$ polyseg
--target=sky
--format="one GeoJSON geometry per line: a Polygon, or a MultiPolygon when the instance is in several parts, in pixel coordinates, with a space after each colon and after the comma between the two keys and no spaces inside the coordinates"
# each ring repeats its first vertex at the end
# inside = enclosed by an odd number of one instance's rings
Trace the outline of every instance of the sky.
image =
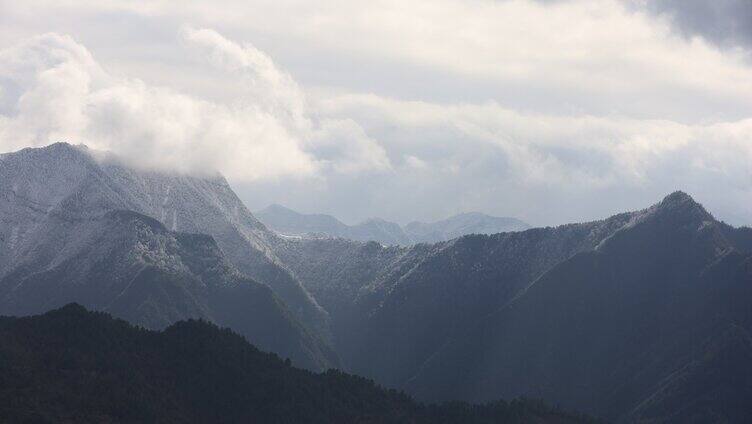
{"type": "Polygon", "coordinates": [[[672,191],[685,190],[718,217],[736,225],[752,223],[752,2],[745,0],[556,0],[266,1],[0,1],[0,152],[63,141],[115,152],[137,167],[200,175],[221,172],[252,211],[276,202],[303,212],[330,213],[351,224],[374,216],[399,222],[438,220],[459,212],[474,211],[519,218],[538,226],[591,220],[653,204],[672,191]]]}

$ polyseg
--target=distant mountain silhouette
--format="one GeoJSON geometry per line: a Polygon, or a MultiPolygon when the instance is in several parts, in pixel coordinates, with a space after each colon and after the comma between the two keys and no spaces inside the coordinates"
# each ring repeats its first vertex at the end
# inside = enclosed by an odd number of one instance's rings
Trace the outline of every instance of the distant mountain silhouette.
{"type": "Polygon", "coordinates": [[[468,234],[489,234],[524,230],[531,227],[527,224],[514,218],[495,217],[475,212],[461,214],[433,223],[412,222],[403,228],[397,224],[377,218],[373,218],[355,225],[348,225],[329,215],[319,214],[302,214],[283,206],[274,204],[262,210],[255,212],[256,217],[267,226],[281,234],[291,236],[304,236],[308,238],[341,238],[359,241],[374,241],[387,245],[408,245],[418,243],[432,243],[448,240],[468,234]]]}
{"type": "Polygon", "coordinates": [[[472,234],[493,234],[505,232],[522,231],[531,228],[528,224],[515,218],[491,216],[477,212],[469,212],[452,216],[446,219],[431,223],[413,222],[408,224],[404,229],[415,242],[426,242],[430,243],[450,240],[462,236],[472,234]]]}
{"type": "Polygon", "coordinates": [[[149,422],[172,423],[396,423],[552,423],[561,424],[590,422],[587,418],[561,412],[532,401],[496,402],[485,405],[470,405],[458,402],[437,406],[424,406],[397,392],[384,390],[367,380],[332,370],[318,374],[294,368],[273,354],[263,353],[229,330],[222,330],[204,321],[181,321],[158,333],[137,328],[103,314],[88,312],[81,306],[71,304],[43,315],[25,318],[0,318],[0,422],[149,422]]]}
{"type": "Polygon", "coordinates": [[[332,216],[323,214],[302,214],[280,205],[274,204],[262,210],[255,212],[254,215],[269,228],[281,234],[291,236],[303,236],[315,238],[342,238],[361,241],[376,241],[388,245],[410,244],[411,240],[409,238],[398,224],[378,219],[371,219],[356,225],[347,225],[332,216]]]}

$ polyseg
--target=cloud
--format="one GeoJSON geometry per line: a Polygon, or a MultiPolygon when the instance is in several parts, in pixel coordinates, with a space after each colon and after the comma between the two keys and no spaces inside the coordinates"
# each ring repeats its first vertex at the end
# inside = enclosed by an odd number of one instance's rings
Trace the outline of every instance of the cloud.
{"type": "MultiPolygon", "coordinates": [[[[622,114],[657,119],[692,120],[737,119],[752,111],[752,75],[745,52],[725,51],[699,37],[688,38],[676,32],[670,17],[630,6],[631,0],[575,0],[543,3],[530,0],[417,0],[406,3],[390,0],[363,2],[322,1],[313,6],[294,0],[259,0],[249,3],[231,2],[223,6],[201,2],[185,1],[178,10],[167,3],[145,5],[139,1],[110,7],[162,19],[178,19],[251,33],[285,47],[282,51],[306,58],[296,72],[316,75],[321,84],[339,86],[354,77],[348,74],[351,64],[362,63],[359,87],[352,91],[371,91],[365,87],[381,86],[389,75],[394,91],[404,92],[421,83],[420,97],[428,98],[438,92],[467,101],[470,94],[477,99],[490,93],[500,102],[515,107],[550,111],[556,113],[622,114]],[[325,68],[327,72],[305,69],[312,62],[325,68]],[[378,67],[368,75],[368,70],[374,63],[378,67]]],[[[671,10],[690,11],[694,8],[676,6],[671,10]]]]}
{"type": "Polygon", "coordinates": [[[557,1],[509,0],[417,0],[406,2],[387,0],[342,2],[334,0],[323,0],[313,4],[296,0],[272,0],[205,2],[185,0],[178,9],[168,2],[54,2],[31,0],[8,8],[3,26],[46,27],[51,25],[87,34],[87,45],[101,43],[102,55],[112,47],[101,40],[117,34],[118,42],[141,44],[125,49],[135,69],[147,69],[143,76],[170,83],[154,68],[154,53],[174,60],[168,38],[149,45],[139,36],[141,29],[158,39],[168,29],[186,22],[217,29],[241,39],[255,40],[304,84],[344,89],[355,92],[373,92],[398,98],[450,102],[481,102],[492,98],[508,107],[551,113],[621,114],[635,117],[683,121],[740,119],[752,114],[752,73],[747,52],[720,48],[706,37],[687,37],[675,24],[691,14],[697,22],[716,21],[715,28],[739,26],[741,32],[747,7],[721,6],[750,3],[745,0],[725,0],[717,2],[660,0],[645,2],[646,7],[633,7],[643,0],[579,0],[557,1]],[[95,25],[72,29],[65,22],[107,20],[106,28],[95,25]],[[41,10],[54,10],[54,16],[46,16],[41,10]]]}
{"type": "Polygon", "coordinates": [[[243,101],[252,101],[260,108],[285,119],[299,132],[311,131],[311,123],[307,115],[304,94],[290,75],[280,70],[269,56],[250,44],[240,45],[225,38],[215,31],[208,29],[195,29],[186,25],[181,31],[183,40],[203,59],[207,60],[218,69],[224,70],[233,77],[233,81],[242,92],[243,101]]]}
{"type": "Polygon", "coordinates": [[[250,45],[241,46],[210,30],[186,28],[182,31],[186,47],[195,50],[196,57],[207,61],[224,78],[231,78],[237,86],[235,98],[225,102],[213,102],[166,88],[148,85],[141,80],[114,76],[106,72],[85,48],[70,37],[52,33],[32,38],[0,52],[0,148],[6,151],[28,146],[38,146],[61,140],[87,144],[94,148],[114,151],[138,166],[190,173],[208,173],[220,171],[235,181],[249,181],[290,176],[323,176],[331,172],[361,172],[389,169],[389,161],[376,141],[368,136],[354,122],[319,119],[308,111],[304,95],[290,75],[279,70],[267,55],[250,45]],[[323,148],[327,155],[317,156],[323,148]]]}
{"type": "Polygon", "coordinates": [[[752,47],[752,2],[745,0],[718,0],[714,1],[700,0],[630,0],[638,5],[652,12],[667,15],[671,20],[682,32],[691,37],[699,35],[713,42],[726,46],[740,45],[748,48],[752,47]]]}
{"type": "MultiPolygon", "coordinates": [[[[526,183],[565,186],[573,185],[589,189],[595,185],[644,184],[659,174],[666,163],[680,157],[686,162],[681,166],[687,172],[717,172],[727,177],[729,182],[752,192],[752,170],[749,166],[752,160],[752,119],[713,124],[684,124],[666,120],[645,120],[616,117],[542,115],[533,113],[523,113],[505,108],[494,102],[483,104],[444,105],[387,99],[372,95],[345,95],[322,101],[320,107],[333,116],[343,115],[356,117],[374,132],[379,132],[379,127],[395,127],[407,132],[418,130],[429,132],[438,130],[459,135],[456,142],[467,147],[468,141],[491,145],[504,153],[507,165],[513,169],[512,175],[526,183]]],[[[417,141],[413,146],[399,145],[409,156],[423,148],[417,141]]],[[[387,148],[396,148],[386,138],[387,148]]],[[[426,142],[437,148],[435,139],[426,142]]]]}
{"type": "MultiPolygon", "coordinates": [[[[496,208],[497,199],[483,197],[492,193],[525,193],[535,198],[534,202],[517,198],[514,202],[525,205],[527,218],[550,223],[553,216],[549,209],[531,212],[535,202],[548,205],[562,197],[585,198],[590,210],[588,218],[598,218],[597,209],[609,213],[594,197],[598,193],[640,193],[648,201],[678,188],[685,188],[702,199],[731,210],[749,213],[748,200],[752,194],[752,119],[715,123],[686,124],[674,121],[586,115],[564,116],[515,111],[495,103],[446,105],[424,102],[395,100],[372,95],[355,95],[351,94],[322,99],[317,108],[333,117],[347,116],[358,121],[369,133],[386,134],[379,139],[390,154],[407,158],[397,172],[403,186],[394,189],[417,192],[422,190],[441,191],[438,187],[450,185],[449,180],[459,181],[465,192],[453,201],[472,209],[496,208]],[[430,169],[432,179],[414,178],[416,169],[430,169]]],[[[440,197],[427,208],[445,209],[444,216],[452,212],[453,204],[440,197]]],[[[568,207],[562,205],[555,215],[563,214],[568,207]]]]}
{"type": "Polygon", "coordinates": [[[405,155],[404,158],[405,164],[410,168],[421,170],[429,168],[426,162],[418,157],[411,155],[405,155]]]}
{"type": "Polygon", "coordinates": [[[657,0],[503,0],[327,1],[271,0],[204,2],[186,0],[179,9],[166,2],[54,2],[31,0],[7,5],[0,15],[0,44],[10,47],[0,63],[0,146],[42,144],[49,138],[68,137],[126,153],[130,157],[176,169],[218,168],[230,176],[243,199],[256,209],[276,201],[309,212],[331,212],[353,221],[376,215],[398,220],[433,219],[468,210],[519,216],[539,225],[595,218],[649,204],[675,189],[686,189],[713,210],[752,224],[750,152],[752,105],[752,64],[741,33],[747,30],[742,0],[716,2],[657,0]],[[87,49],[70,39],[60,48],[57,41],[14,43],[30,32],[49,29],[74,35],[87,49]]]}

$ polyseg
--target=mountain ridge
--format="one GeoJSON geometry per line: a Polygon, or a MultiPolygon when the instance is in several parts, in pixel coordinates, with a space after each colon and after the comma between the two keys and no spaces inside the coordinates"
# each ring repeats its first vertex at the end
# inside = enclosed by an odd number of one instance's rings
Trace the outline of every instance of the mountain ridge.
{"type": "MultiPolygon", "coordinates": [[[[431,359],[433,363],[411,380],[412,393],[441,387],[455,391],[451,398],[479,399],[491,393],[520,395],[534,390],[543,397],[569,407],[580,405],[584,410],[613,419],[626,420],[626,416],[642,416],[638,407],[646,393],[673,371],[672,363],[683,364],[697,359],[682,359],[686,352],[694,352],[706,340],[712,340],[717,328],[726,326],[717,311],[728,313],[728,307],[716,303],[750,302],[750,275],[734,277],[726,283],[737,295],[719,294],[713,284],[723,280],[722,275],[746,265],[729,264],[725,259],[731,256],[750,259],[750,251],[741,251],[722,234],[727,229],[690,198],[681,193],[671,195],[634,224],[625,226],[604,241],[598,249],[580,253],[554,267],[533,283],[526,293],[485,319],[478,328],[454,341],[431,359]],[[459,359],[475,349],[483,352],[484,357],[498,359],[476,366],[459,359]],[[442,370],[453,368],[454,382],[435,380],[442,370]],[[638,265],[625,263],[624,258],[639,258],[638,265]],[[644,373],[638,378],[628,377],[642,367],[644,373]],[[571,384],[574,377],[584,385],[575,389],[571,384]],[[625,364],[602,358],[615,358],[621,355],[625,364]],[[581,360],[570,350],[578,345],[581,360]],[[631,354],[635,346],[642,346],[643,352],[631,354]],[[576,333],[563,328],[581,328],[576,333]],[[614,387],[619,387],[618,395],[611,393],[614,387]],[[461,364],[471,364],[472,372],[461,364]],[[601,300],[587,300],[595,295],[601,300]],[[541,344],[551,347],[542,351],[541,344]],[[575,292],[564,290],[569,285],[575,292]],[[537,389],[530,382],[538,382],[537,389]]],[[[732,322],[745,322],[749,329],[749,316],[736,306],[732,322]]],[[[683,418],[691,421],[706,412],[701,407],[683,418]]],[[[666,413],[668,405],[654,402],[653,413],[666,413]]],[[[724,400],[710,396],[713,406],[724,400]]],[[[738,407],[728,414],[744,414],[738,407]]],[[[742,385],[739,390],[751,393],[742,385]]]]}
{"type": "MultiPolygon", "coordinates": [[[[399,247],[339,240],[286,240],[278,252],[332,315],[335,327],[337,347],[347,368],[392,387],[401,387],[423,399],[450,399],[483,400],[498,396],[541,395],[553,402],[618,419],[633,413],[626,395],[604,400],[601,410],[574,395],[585,396],[586,391],[535,391],[525,383],[546,385],[546,375],[527,373],[504,385],[503,369],[517,369],[528,360],[523,356],[501,368],[495,364],[517,345],[505,343],[505,350],[493,350],[508,337],[496,329],[505,328],[506,320],[493,321],[500,311],[513,311],[525,304],[538,304],[541,293],[553,290],[565,281],[585,281],[599,274],[622,287],[640,286],[640,281],[654,282],[654,302],[662,301],[672,289],[687,299],[686,310],[698,315],[704,296],[690,296],[708,285],[701,282],[713,263],[712,273],[728,273],[724,267],[745,269],[721,259],[738,254],[745,259],[752,251],[752,232],[747,228],[733,228],[717,220],[685,192],[674,192],[648,208],[614,215],[603,220],[489,235],[468,235],[440,244],[399,247]],[[479,384],[497,372],[497,386],[479,384]],[[623,276],[613,280],[607,269],[622,270],[623,276]],[[463,364],[477,365],[476,372],[463,371],[463,364]],[[622,403],[606,408],[617,399],[622,403]],[[577,270],[578,279],[568,276],[577,270]]],[[[606,288],[594,285],[576,294],[548,295],[552,304],[526,308],[532,311],[559,311],[566,307],[579,308],[580,302],[596,311],[599,303],[587,295],[606,288]]],[[[612,295],[610,311],[627,316],[642,307],[612,295]]],[[[668,362],[681,360],[679,354],[661,350],[654,354],[668,362]]],[[[729,284],[741,284],[751,278],[737,272],[729,284]]],[[[607,333],[599,330],[590,335],[594,339],[607,339],[607,333]]],[[[634,386],[630,390],[645,394],[646,386],[634,386]]],[[[666,369],[655,368],[653,376],[657,379],[666,369]]],[[[528,327],[536,328],[534,318],[526,318],[528,327]]],[[[644,291],[629,296],[638,299],[651,291],[644,291]]],[[[560,384],[578,379],[574,373],[560,384]]],[[[570,347],[573,342],[551,343],[570,347]]],[[[536,351],[544,352],[550,349],[542,345],[536,351]]],[[[646,379],[642,384],[655,384],[655,380],[646,379]]],[[[608,363],[599,371],[607,374],[608,363]]],[[[542,333],[542,340],[553,336],[542,333]]]]}

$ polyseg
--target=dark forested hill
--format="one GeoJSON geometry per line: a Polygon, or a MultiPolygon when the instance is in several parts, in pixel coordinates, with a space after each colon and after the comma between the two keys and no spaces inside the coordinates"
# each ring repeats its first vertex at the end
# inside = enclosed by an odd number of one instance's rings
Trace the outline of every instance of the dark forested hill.
{"type": "Polygon", "coordinates": [[[586,418],[564,413],[531,401],[496,402],[478,407],[457,402],[438,406],[424,406],[399,393],[382,389],[365,379],[334,371],[318,374],[294,368],[273,354],[263,353],[229,330],[222,330],[203,321],[182,321],[161,332],[140,329],[102,313],[87,312],[82,306],[71,304],[43,315],[23,318],[0,318],[0,421],[46,423],[156,422],[165,423],[432,423],[569,423],[588,422],[586,418]]]}

